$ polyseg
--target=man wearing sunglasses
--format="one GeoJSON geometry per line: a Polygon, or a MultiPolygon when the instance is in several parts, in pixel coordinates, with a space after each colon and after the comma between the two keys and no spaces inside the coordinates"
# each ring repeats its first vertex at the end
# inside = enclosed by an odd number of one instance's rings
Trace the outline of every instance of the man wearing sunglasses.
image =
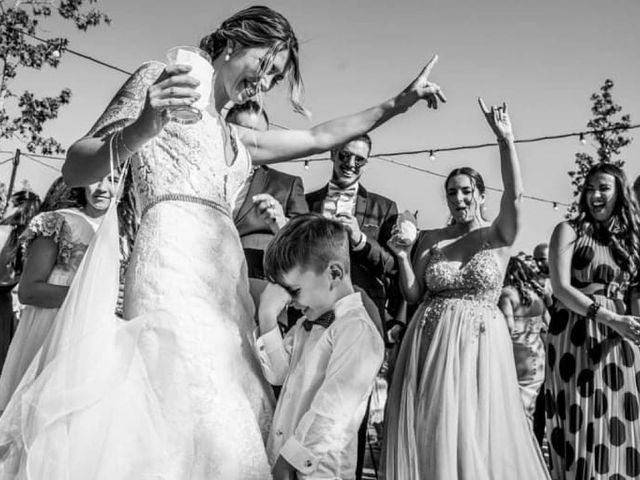
{"type": "MultiPolygon", "coordinates": [[[[371,140],[367,134],[353,139],[344,145],[331,151],[333,166],[332,177],[328,184],[306,196],[310,211],[319,213],[339,221],[346,227],[350,235],[351,277],[354,285],[366,293],[375,304],[383,324],[387,314],[389,288],[393,281],[395,269],[395,256],[385,247],[391,235],[391,231],[397,216],[397,206],[395,202],[381,195],[369,191],[359,182],[366,168],[371,148],[371,140]]],[[[361,478],[366,434],[366,416],[365,423],[359,434],[357,478],[361,478]]],[[[386,328],[383,327],[383,335],[386,340],[386,328]]],[[[388,309],[395,313],[395,307],[388,309]]]]}
{"type": "Polygon", "coordinates": [[[362,288],[376,304],[383,320],[387,301],[387,291],[390,279],[395,270],[395,259],[391,252],[386,248],[386,244],[391,235],[391,231],[397,216],[397,206],[395,202],[381,195],[369,191],[361,184],[360,180],[366,168],[371,148],[371,140],[367,134],[352,140],[342,146],[331,151],[333,164],[332,179],[322,188],[306,195],[310,212],[317,212],[340,221],[349,230],[351,249],[351,273],[354,284],[362,288]]]}

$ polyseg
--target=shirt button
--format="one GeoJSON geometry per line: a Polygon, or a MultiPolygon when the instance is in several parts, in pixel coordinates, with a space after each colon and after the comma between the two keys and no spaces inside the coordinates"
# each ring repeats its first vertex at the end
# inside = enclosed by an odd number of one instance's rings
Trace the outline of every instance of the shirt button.
{"type": "Polygon", "coordinates": [[[274,433],[278,436],[282,436],[283,434],[283,432],[279,430],[278,430],[274,433]]]}

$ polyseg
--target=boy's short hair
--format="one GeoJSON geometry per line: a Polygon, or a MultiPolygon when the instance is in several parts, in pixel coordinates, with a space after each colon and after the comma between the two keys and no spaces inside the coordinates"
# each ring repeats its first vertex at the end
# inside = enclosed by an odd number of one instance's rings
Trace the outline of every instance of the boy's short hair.
{"type": "Polygon", "coordinates": [[[312,270],[318,274],[325,270],[332,261],[340,262],[348,274],[350,264],[348,235],[344,226],[340,223],[316,213],[309,213],[295,216],[278,232],[267,248],[264,255],[264,270],[266,278],[273,283],[282,284],[284,274],[297,267],[308,270],[312,270]]]}

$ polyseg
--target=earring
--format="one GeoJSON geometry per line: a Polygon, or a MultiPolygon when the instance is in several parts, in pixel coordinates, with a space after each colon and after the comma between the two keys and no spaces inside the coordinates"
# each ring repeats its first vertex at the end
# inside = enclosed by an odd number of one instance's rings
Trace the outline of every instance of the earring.
{"type": "Polygon", "coordinates": [[[227,55],[226,53],[224,60],[227,61],[231,60],[230,59],[230,57],[232,53],[232,49],[230,47],[227,51],[227,55]]]}

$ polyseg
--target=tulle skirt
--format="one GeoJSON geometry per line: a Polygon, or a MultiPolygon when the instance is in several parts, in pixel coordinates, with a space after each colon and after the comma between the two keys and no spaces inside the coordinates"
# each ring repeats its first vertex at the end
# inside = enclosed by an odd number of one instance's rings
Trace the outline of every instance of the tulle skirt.
{"type": "Polygon", "coordinates": [[[476,480],[537,480],[549,478],[539,449],[526,419],[519,393],[511,342],[504,318],[493,302],[485,301],[436,297],[427,301],[418,309],[405,335],[392,380],[386,414],[387,424],[383,449],[383,472],[388,480],[428,479],[433,480],[471,479],[476,480]]]}
{"type": "MultiPolygon", "coordinates": [[[[236,438],[243,433],[218,429],[206,437],[216,439],[220,448],[215,452],[205,451],[213,446],[199,437],[200,432],[215,425],[200,425],[202,418],[193,401],[188,367],[175,330],[175,318],[167,311],[154,311],[127,321],[120,320],[113,314],[118,291],[118,237],[116,211],[112,205],[87,252],[66,298],[42,347],[36,354],[0,420],[0,479],[41,480],[193,480],[271,478],[262,443],[256,456],[260,461],[238,462],[238,453],[231,452],[236,438]],[[211,459],[224,459],[227,453],[235,453],[230,460],[217,462],[211,459]]],[[[227,407],[236,387],[232,384],[208,391],[213,399],[221,399],[227,407]]],[[[255,420],[255,437],[261,437],[255,420]]]]}

